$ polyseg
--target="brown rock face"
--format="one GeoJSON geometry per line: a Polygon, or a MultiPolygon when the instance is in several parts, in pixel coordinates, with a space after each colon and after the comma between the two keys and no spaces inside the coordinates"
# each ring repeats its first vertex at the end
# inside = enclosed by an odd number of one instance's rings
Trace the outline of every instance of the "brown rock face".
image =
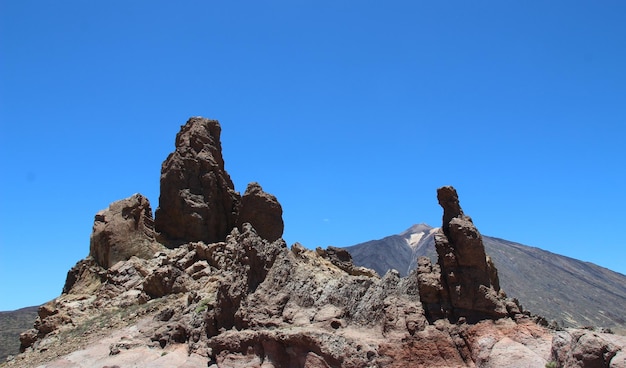
{"type": "Polygon", "coordinates": [[[90,254],[100,266],[107,268],[122,260],[127,260],[132,256],[137,256],[143,258],[151,258],[157,250],[161,248],[154,240],[154,227],[151,208],[148,199],[140,194],[136,194],[128,198],[113,203],[105,210],[96,213],[90,243],[90,254]]]}
{"type": "Polygon", "coordinates": [[[260,237],[269,241],[274,241],[281,237],[283,233],[284,227],[282,216],[282,208],[276,197],[264,191],[258,183],[254,182],[249,184],[241,200],[241,206],[238,217],[237,224],[238,228],[242,231],[244,223],[250,223],[260,237]]]}
{"type": "MultiPolygon", "coordinates": [[[[452,187],[443,187],[438,189],[438,200],[444,211],[442,228],[435,236],[435,243],[438,256],[438,265],[433,266],[427,259],[420,259],[418,263],[418,278],[420,290],[428,318],[432,321],[443,318],[455,321],[461,318],[474,322],[484,319],[497,319],[508,315],[506,298],[500,291],[497,271],[490,258],[486,256],[481,236],[469,216],[465,216],[460,206],[456,190],[452,187]]],[[[519,309],[511,306],[511,312],[519,312],[519,309]]]]}
{"type": "MultiPolygon", "coordinates": [[[[162,236],[176,246],[149,253],[151,257],[135,257],[146,248],[140,245],[151,239],[148,201],[139,196],[115,203],[97,216],[90,257],[80,261],[69,271],[63,294],[40,308],[34,328],[20,335],[22,353],[8,364],[15,367],[52,366],[75,367],[81,366],[220,367],[449,367],[544,366],[550,356],[551,333],[520,313],[518,306],[498,293],[497,272],[485,254],[479,233],[461,210],[453,188],[440,188],[440,201],[444,209],[444,229],[437,237],[438,265],[420,258],[417,277],[400,278],[398,271],[389,271],[381,278],[372,270],[354,266],[349,252],[338,248],[308,250],[296,243],[289,249],[280,236],[282,230],[281,209],[274,197],[264,193],[258,184],[252,184],[240,200],[223,168],[219,144],[219,125],[214,121],[194,117],[183,127],[177,138],[177,149],[163,164],[161,203],[156,221],[162,236]]],[[[563,334],[562,344],[552,350],[557,362],[588,361],[595,365],[601,355],[604,363],[625,360],[621,341],[589,336],[588,342],[563,334]]]]}
{"type": "Polygon", "coordinates": [[[228,174],[225,170],[222,155],[220,138],[221,128],[218,121],[195,117],[188,120],[176,137],[175,150],[163,163],[161,173],[159,206],[155,215],[155,227],[165,241],[174,246],[189,241],[204,241],[208,243],[223,241],[235,226],[240,199],[228,174]]]}

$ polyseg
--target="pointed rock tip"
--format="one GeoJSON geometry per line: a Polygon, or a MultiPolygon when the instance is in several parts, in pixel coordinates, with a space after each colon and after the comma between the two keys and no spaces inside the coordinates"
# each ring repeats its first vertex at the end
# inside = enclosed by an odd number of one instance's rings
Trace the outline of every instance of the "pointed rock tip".
{"type": "Polygon", "coordinates": [[[261,186],[258,182],[250,182],[247,186],[246,190],[244,194],[248,194],[264,192],[261,186]]]}
{"type": "Polygon", "coordinates": [[[446,228],[449,223],[453,218],[458,217],[464,215],[460,205],[457,192],[455,188],[451,186],[444,186],[437,189],[437,195],[438,201],[440,205],[444,210],[442,227],[446,228]]]}

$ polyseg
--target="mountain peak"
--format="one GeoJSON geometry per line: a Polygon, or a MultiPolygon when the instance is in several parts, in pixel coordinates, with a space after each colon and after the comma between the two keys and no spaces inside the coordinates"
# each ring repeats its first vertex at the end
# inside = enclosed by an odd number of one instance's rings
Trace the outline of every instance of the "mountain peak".
{"type": "Polygon", "coordinates": [[[426,233],[433,229],[433,227],[425,223],[418,223],[420,224],[415,224],[410,227],[399,234],[397,235],[403,236],[420,233],[426,233]]]}

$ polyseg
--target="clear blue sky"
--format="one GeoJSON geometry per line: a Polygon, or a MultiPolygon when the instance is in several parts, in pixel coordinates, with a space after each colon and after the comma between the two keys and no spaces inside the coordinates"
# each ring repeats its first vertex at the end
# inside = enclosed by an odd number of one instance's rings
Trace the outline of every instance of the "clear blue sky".
{"type": "Polygon", "coordinates": [[[188,117],[199,115],[220,120],[226,168],[241,193],[249,181],[257,181],[282,202],[288,245],[297,241],[307,246],[346,246],[400,232],[417,222],[440,226],[441,210],[436,201],[436,187],[454,184],[466,213],[472,216],[480,232],[592,262],[626,274],[625,223],[626,193],[626,5],[625,1],[202,1],[64,1],[0,0],[0,173],[0,311],[46,302],[60,294],[68,269],[87,255],[94,214],[114,201],[139,192],[150,198],[154,210],[158,205],[160,165],[174,146],[174,136],[188,117]]]}

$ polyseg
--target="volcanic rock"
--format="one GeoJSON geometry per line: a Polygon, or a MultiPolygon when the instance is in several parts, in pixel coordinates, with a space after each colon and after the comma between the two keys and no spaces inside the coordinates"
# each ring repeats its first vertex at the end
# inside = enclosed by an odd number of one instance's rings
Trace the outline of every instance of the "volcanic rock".
{"type": "Polygon", "coordinates": [[[352,257],[348,251],[344,249],[330,246],[323,250],[321,247],[316,248],[316,253],[320,256],[328,260],[336,266],[353,276],[363,276],[378,277],[377,273],[371,269],[355,266],[352,261],[352,257]]]}
{"type": "MultiPolygon", "coordinates": [[[[497,267],[500,286],[508,295],[521,301],[526,309],[549,320],[552,324],[557,323],[561,327],[600,326],[610,328],[621,334],[626,330],[626,322],[622,306],[626,304],[626,276],[591,263],[556,254],[537,248],[481,234],[485,250],[497,267]]],[[[428,257],[434,265],[438,265],[434,236],[438,229],[421,223],[411,227],[401,233],[344,248],[351,253],[355,264],[375,269],[382,276],[390,269],[397,269],[403,277],[418,269],[418,261],[422,255],[428,257]]]]}
{"type": "MultiPolygon", "coordinates": [[[[418,264],[417,275],[420,287],[420,293],[424,298],[427,316],[432,321],[443,318],[455,321],[463,318],[468,321],[474,322],[484,319],[495,319],[506,317],[509,313],[505,296],[500,290],[497,270],[485,251],[481,236],[469,216],[465,216],[460,206],[456,190],[450,186],[437,189],[438,199],[444,211],[442,228],[435,235],[435,244],[438,256],[438,267],[432,266],[427,258],[419,259],[418,264]]],[[[512,304],[510,308],[512,313],[519,312],[512,304]]]]}
{"type": "Polygon", "coordinates": [[[623,348],[626,344],[626,337],[612,334],[594,331],[593,329],[568,329],[570,330],[557,332],[553,340],[551,353],[552,361],[556,362],[558,367],[595,368],[607,367],[614,368],[626,368],[626,352],[623,348]]]}
{"type": "Polygon", "coordinates": [[[133,256],[144,258],[150,258],[162,247],[154,240],[154,225],[150,203],[147,198],[138,193],[128,198],[114,202],[105,210],[96,213],[90,241],[90,255],[101,267],[108,268],[122,260],[127,260],[133,256]]]}
{"type": "Polygon", "coordinates": [[[249,184],[241,200],[241,206],[237,220],[237,226],[242,229],[244,223],[250,223],[254,228],[260,237],[271,242],[280,238],[283,234],[284,226],[282,215],[282,208],[276,197],[263,191],[262,187],[258,183],[254,182],[249,184]]]}
{"type": "MultiPolygon", "coordinates": [[[[354,266],[349,253],[336,247],[311,251],[296,243],[289,249],[280,235],[283,223],[274,216],[265,224],[262,213],[279,213],[274,199],[254,184],[249,187],[248,200],[240,202],[224,170],[219,149],[219,125],[214,121],[194,117],[184,126],[177,138],[177,149],[163,164],[161,203],[157,223],[163,237],[176,247],[162,249],[149,258],[127,254],[114,264],[96,251],[69,271],[63,294],[40,308],[35,328],[21,335],[23,353],[6,364],[10,367],[33,367],[44,363],[50,367],[119,366],[181,367],[185,366],[234,367],[455,367],[542,366],[549,361],[552,332],[525,316],[498,292],[497,273],[486,257],[478,232],[448,190],[441,197],[448,226],[438,236],[439,263],[435,265],[420,259],[418,275],[403,278],[393,269],[380,278],[374,271],[354,266]],[[244,215],[238,223],[240,207],[244,215]]],[[[621,348],[600,348],[609,354],[604,362],[623,357],[621,348]]],[[[562,346],[573,346],[565,335],[562,346]]],[[[559,362],[564,354],[555,349],[559,362]]]]}
{"type": "Polygon", "coordinates": [[[161,171],[159,204],[155,216],[155,229],[171,247],[190,241],[203,241],[208,243],[223,241],[235,226],[237,214],[240,203],[240,197],[224,167],[220,138],[221,128],[218,121],[199,117],[189,119],[176,136],[175,149],[163,163],[161,171]]]}

